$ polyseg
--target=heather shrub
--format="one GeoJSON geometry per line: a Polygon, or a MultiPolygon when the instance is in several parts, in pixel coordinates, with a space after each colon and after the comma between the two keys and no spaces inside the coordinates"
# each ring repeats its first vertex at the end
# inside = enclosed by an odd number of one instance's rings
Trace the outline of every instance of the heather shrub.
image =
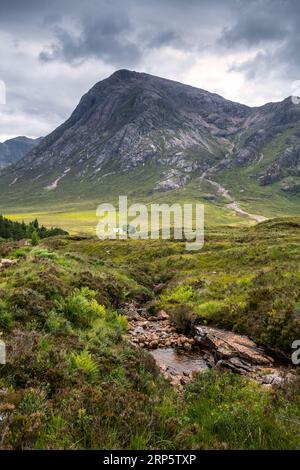
{"type": "Polygon", "coordinates": [[[71,324],[64,316],[59,313],[55,311],[51,311],[49,314],[44,326],[45,330],[50,333],[57,335],[67,335],[71,333],[72,332],[72,328],[71,324]]]}

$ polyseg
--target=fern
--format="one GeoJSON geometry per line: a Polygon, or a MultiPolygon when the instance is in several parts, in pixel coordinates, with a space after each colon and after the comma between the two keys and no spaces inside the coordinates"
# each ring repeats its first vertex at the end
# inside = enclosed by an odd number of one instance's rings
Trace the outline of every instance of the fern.
{"type": "Polygon", "coordinates": [[[89,381],[95,381],[98,376],[98,365],[94,359],[89,351],[85,349],[79,353],[71,353],[70,358],[70,364],[71,370],[80,371],[84,373],[89,381]]]}

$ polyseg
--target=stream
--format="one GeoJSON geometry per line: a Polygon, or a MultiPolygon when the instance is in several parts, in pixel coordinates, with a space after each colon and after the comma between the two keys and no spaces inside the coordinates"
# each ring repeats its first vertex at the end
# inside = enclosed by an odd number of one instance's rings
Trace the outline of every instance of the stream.
{"type": "Polygon", "coordinates": [[[294,369],[285,363],[280,363],[272,357],[262,348],[257,346],[250,338],[227,331],[201,325],[195,325],[191,335],[186,335],[177,330],[176,326],[166,312],[160,311],[155,315],[149,315],[145,308],[140,308],[134,304],[127,304],[124,311],[129,321],[129,327],[128,338],[132,345],[139,348],[148,349],[164,377],[174,385],[180,387],[192,381],[195,375],[203,372],[210,368],[223,369],[252,378],[267,387],[280,386],[283,382],[294,380],[294,369]]]}

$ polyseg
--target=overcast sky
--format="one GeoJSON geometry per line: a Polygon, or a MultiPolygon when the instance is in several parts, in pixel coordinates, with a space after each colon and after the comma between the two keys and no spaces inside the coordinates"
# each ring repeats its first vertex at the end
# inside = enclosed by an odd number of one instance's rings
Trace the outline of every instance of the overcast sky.
{"type": "Polygon", "coordinates": [[[173,79],[218,93],[229,99],[251,105],[260,105],[270,101],[277,101],[293,94],[293,82],[300,79],[300,1],[296,0],[50,0],[0,0],[0,80],[6,84],[6,104],[0,104],[0,141],[19,135],[35,137],[47,134],[68,117],[83,94],[95,83],[121,68],[145,72],[173,79]]]}

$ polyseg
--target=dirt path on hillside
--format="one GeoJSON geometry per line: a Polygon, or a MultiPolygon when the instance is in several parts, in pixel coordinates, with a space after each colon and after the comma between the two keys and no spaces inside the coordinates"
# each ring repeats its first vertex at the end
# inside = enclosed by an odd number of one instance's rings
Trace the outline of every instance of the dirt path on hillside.
{"type": "Polygon", "coordinates": [[[207,174],[212,171],[216,167],[212,167],[205,171],[200,177],[200,181],[205,181],[213,186],[217,190],[217,194],[230,202],[224,206],[234,211],[241,217],[247,217],[258,222],[262,222],[268,220],[265,216],[253,214],[246,211],[241,208],[238,201],[234,200],[230,195],[229,191],[223,186],[219,183],[208,178],[207,179],[207,174]]]}

